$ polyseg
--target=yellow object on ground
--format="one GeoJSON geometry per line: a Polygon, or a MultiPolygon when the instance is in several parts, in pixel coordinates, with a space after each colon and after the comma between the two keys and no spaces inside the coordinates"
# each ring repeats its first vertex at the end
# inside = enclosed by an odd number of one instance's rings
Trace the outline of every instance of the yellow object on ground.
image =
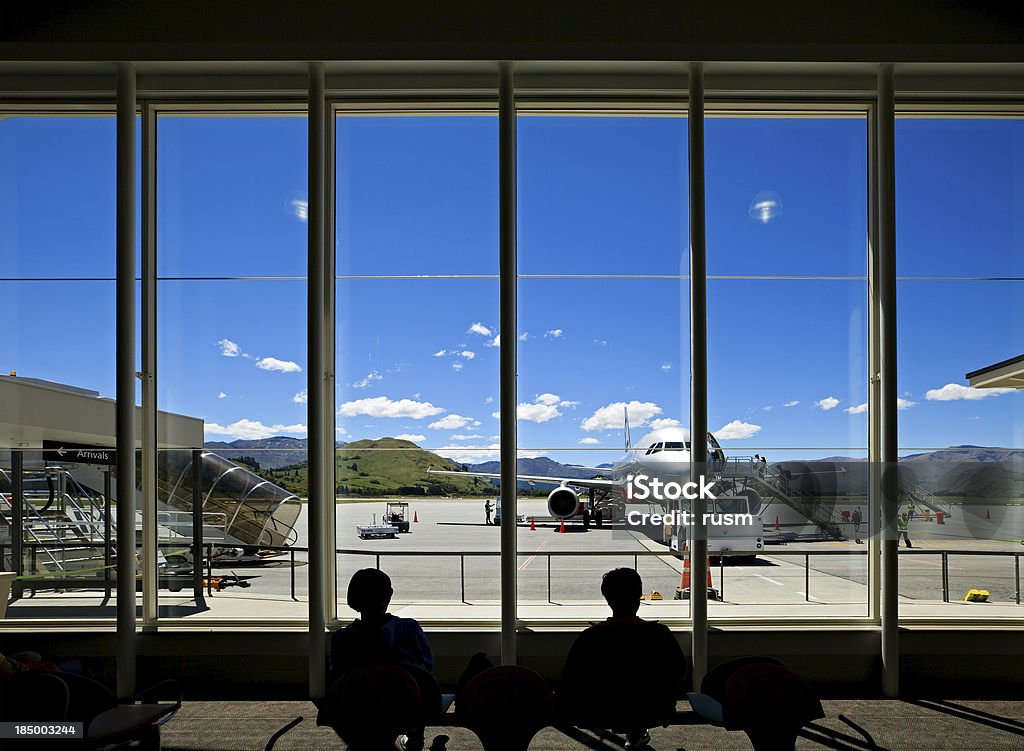
{"type": "Polygon", "coordinates": [[[979,589],[971,589],[964,596],[963,600],[967,602],[988,602],[989,593],[987,590],[979,589]]]}

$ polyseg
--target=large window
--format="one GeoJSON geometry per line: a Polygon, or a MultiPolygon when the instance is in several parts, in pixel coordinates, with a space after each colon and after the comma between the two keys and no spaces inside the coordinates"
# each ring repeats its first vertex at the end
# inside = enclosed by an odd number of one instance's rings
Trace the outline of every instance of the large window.
{"type": "Polygon", "coordinates": [[[308,519],[305,510],[307,488],[306,413],[306,120],[303,116],[197,114],[168,112],[157,119],[157,266],[159,451],[157,465],[157,505],[161,617],[304,620],[307,616],[308,519]],[[197,557],[192,513],[197,499],[202,509],[202,555],[197,557]],[[194,598],[194,564],[202,563],[205,595],[194,598]]]}
{"type": "MultiPolygon", "coordinates": [[[[563,618],[567,603],[584,618],[600,618],[608,611],[600,592],[603,573],[618,567],[636,568],[644,582],[643,616],[664,619],[688,618],[688,602],[673,599],[682,582],[682,564],[667,545],[666,529],[660,525],[627,525],[622,492],[635,453],[626,453],[627,432],[633,445],[649,445],[655,435],[684,442],[689,411],[689,296],[687,235],[687,121],[682,112],[569,115],[523,113],[518,120],[518,435],[518,473],[555,480],[519,483],[518,594],[522,618],[563,618]]],[[[651,504],[644,511],[662,512],[661,505],[651,504]]]]}
{"type": "MultiPolygon", "coordinates": [[[[723,577],[724,602],[708,612],[711,618],[866,616],[868,611],[867,542],[867,260],[867,126],[865,114],[842,116],[765,116],[730,114],[710,118],[706,125],[708,274],[709,429],[723,447],[726,459],[722,479],[728,495],[745,499],[764,544],[759,557],[727,556],[714,573],[723,577]],[[855,530],[855,513],[864,520],[860,536],[855,530]]],[[[730,529],[710,530],[712,550],[729,544],[730,529]]]]}
{"type": "Polygon", "coordinates": [[[1013,388],[971,388],[965,375],[1024,353],[1024,280],[1024,121],[1016,117],[999,118],[922,116],[897,120],[897,209],[899,296],[899,380],[901,395],[899,430],[902,499],[900,512],[910,541],[900,540],[900,591],[902,616],[930,618],[953,615],[970,617],[1019,616],[1019,552],[1024,533],[1021,460],[1024,443],[1024,402],[1013,388]],[[986,590],[986,603],[964,602],[970,590],[986,590]]]}
{"type": "Polygon", "coordinates": [[[485,510],[498,492],[488,478],[449,474],[464,470],[493,471],[499,452],[497,410],[499,346],[505,345],[498,327],[498,271],[497,118],[486,114],[451,115],[412,113],[396,116],[370,116],[341,112],[337,118],[336,281],[336,446],[335,455],[338,618],[343,621],[355,616],[346,603],[347,582],[356,569],[378,567],[390,575],[395,591],[392,612],[427,620],[495,618],[500,595],[498,528],[485,525],[485,510]]]}

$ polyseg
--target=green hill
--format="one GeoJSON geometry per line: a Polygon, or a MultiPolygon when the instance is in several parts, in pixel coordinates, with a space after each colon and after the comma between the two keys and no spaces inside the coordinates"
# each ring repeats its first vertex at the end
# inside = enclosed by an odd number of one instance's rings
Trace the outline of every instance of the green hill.
{"type": "MultiPolygon", "coordinates": [[[[420,448],[412,442],[390,438],[383,438],[378,440],[360,440],[343,445],[336,450],[336,494],[352,496],[415,496],[419,495],[442,496],[446,495],[481,496],[495,493],[495,488],[485,479],[427,474],[427,469],[460,470],[461,466],[452,461],[420,448]]],[[[305,496],[308,492],[308,462],[259,471],[261,475],[291,492],[305,496]]]]}

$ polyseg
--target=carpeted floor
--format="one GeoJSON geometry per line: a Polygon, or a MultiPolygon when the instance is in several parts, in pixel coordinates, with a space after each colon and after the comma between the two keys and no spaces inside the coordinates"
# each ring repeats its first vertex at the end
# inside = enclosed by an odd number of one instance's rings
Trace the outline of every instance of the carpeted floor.
{"type": "MultiPolygon", "coordinates": [[[[1024,751],[1024,701],[934,701],[836,700],[823,702],[828,717],[804,729],[798,742],[798,750],[828,749],[869,751],[872,747],[861,734],[837,718],[840,713],[869,733],[879,749],[894,751],[986,751],[1009,750],[1024,751]]],[[[299,715],[306,719],[278,741],[274,751],[341,751],[343,744],[329,729],[315,727],[315,708],[306,702],[188,702],[163,730],[163,751],[262,751],[272,734],[299,715]]],[[[751,747],[745,735],[705,726],[681,726],[653,730],[652,751],[749,751],[751,747]]],[[[530,751],[585,751],[589,749],[623,751],[622,739],[609,735],[600,738],[584,732],[574,739],[553,728],[547,728],[535,738],[530,751]]],[[[483,748],[473,734],[463,728],[427,728],[428,747],[436,736],[449,735],[447,743],[435,746],[435,751],[479,751],[483,748]]]]}

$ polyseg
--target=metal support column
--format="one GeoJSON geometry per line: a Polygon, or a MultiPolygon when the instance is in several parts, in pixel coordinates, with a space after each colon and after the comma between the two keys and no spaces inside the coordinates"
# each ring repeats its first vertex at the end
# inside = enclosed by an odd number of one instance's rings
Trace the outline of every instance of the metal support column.
{"type": "Polygon", "coordinates": [[[878,188],[877,107],[873,107],[868,120],[868,280],[869,307],[868,370],[869,374],[868,395],[868,512],[866,518],[868,533],[867,547],[868,597],[869,618],[876,624],[880,623],[881,560],[880,556],[881,500],[880,389],[880,339],[878,282],[879,278],[878,188]]]}
{"type": "Polygon", "coordinates": [[[325,110],[324,156],[325,162],[324,215],[325,220],[324,265],[324,303],[325,307],[323,337],[324,357],[322,365],[324,373],[323,410],[323,429],[326,448],[324,471],[325,501],[323,505],[325,606],[324,611],[325,622],[332,625],[337,619],[337,601],[336,458],[336,244],[336,121],[333,111],[329,108],[325,110]]]}
{"type": "Polygon", "coordinates": [[[134,68],[125,62],[117,65],[116,128],[116,434],[117,474],[116,478],[117,518],[117,649],[116,690],[118,698],[127,699],[134,695],[136,678],[136,460],[135,416],[136,405],[135,299],[136,123],[136,82],[134,68]]]}
{"type": "MultiPolygon", "coordinates": [[[[12,571],[19,577],[24,576],[24,510],[25,506],[24,495],[24,451],[14,447],[11,451],[11,504],[12,508],[11,541],[12,571]]],[[[17,578],[12,589],[15,599],[19,598],[22,590],[17,578]]]]}
{"type": "Polygon", "coordinates": [[[193,533],[192,548],[192,562],[194,599],[197,607],[206,608],[203,590],[203,564],[204,542],[203,513],[202,460],[202,449],[193,449],[191,467],[192,473],[192,529],[193,533]]]}
{"type": "Polygon", "coordinates": [[[328,447],[324,432],[324,383],[325,281],[325,132],[326,120],[325,77],[323,63],[315,62],[309,65],[308,118],[308,212],[307,355],[308,365],[307,396],[309,492],[307,510],[309,521],[309,564],[308,568],[309,598],[309,690],[311,698],[324,697],[326,688],[326,652],[324,591],[325,575],[325,531],[323,521],[326,496],[324,464],[327,458],[328,447]]]}
{"type": "Polygon", "coordinates": [[[501,62],[499,68],[499,177],[500,287],[499,292],[501,345],[500,350],[500,467],[501,529],[500,533],[501,627],[501,664],[515,664],[517,660],[517,450],[517,322],[516,167],[516,115],[513,71],[511,62],[501,62]]]}
{"type": "MultiPolygon", "coordinates": [[[[690,63],[689,70],[688,127],[689,154],[690,307],[690,368],[691,372],[690,395],[691,412],[690,427],[690,481],[700,484],[707,467],[707,322],[704,146],[704,88],[702,63],[690,63]]],[[[707,598],[708,546],[703,517],[706,510],[706,501],[699,497],[690,502],[693,519],[690,550],[691,568],[690,606],[692,622],[692,654],[694,690],[698,690],[708,665],[707,614],[707,598]]]]}
{"type": "Polygon", "coordinates": [[[883,693],[890,698],[899,695],[898,566],[898,548],[897,525],[898,507],[896,465],[898,457],[897,402],[896,275],[894,99],[894,77],[892,64],[882,64],[878,71],[877,113],[878,231],[879,242],[878,279],[878,301],[880,345],[879,406],[881,460],[882,464],[880,561],[881,565],[880,618],[883,693]]]}
{"type": "Polygon", "coordinates": [[[105,605],[111,596],[112,585],[111,578],[111,565],[113,558],[113,546],[112,533],[113,527],[111,514],[112,510],[112,483],[111,470],[109,466],[103,473],[104,481],[104,510],[103,514],[104,524],[104,571],[105,595],[103,604],[105,605]]]}
{"type": "Polygon", "coordinates": [[[157,627],[159,587],[158,583],[157,512],[157,415],[156,360],[157,356],[156,281],[156,115],[151,106],[144,106],[142,116],[142,179],[141,183],[142,261],[142,307],[142,357],[141,386],[142,406],[141,465],[143,602],[142,607],[143,628],[149,630],[157,627]]]}

